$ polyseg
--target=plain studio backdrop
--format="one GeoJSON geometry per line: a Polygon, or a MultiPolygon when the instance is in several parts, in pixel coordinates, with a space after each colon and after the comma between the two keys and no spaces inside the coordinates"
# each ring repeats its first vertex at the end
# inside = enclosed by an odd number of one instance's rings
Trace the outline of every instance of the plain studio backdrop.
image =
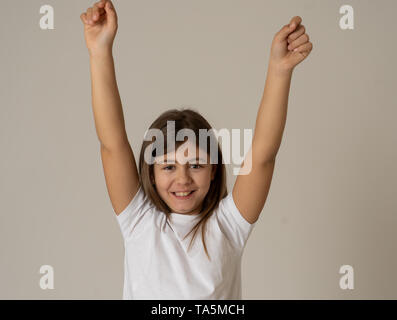
{"type": "MultiPolygon", "coordinates": [[[[114,1],[120,21],[113,49],[117,77],[129,140],[137,159],[145,130],[160,113],[170,108],[190,106],[202,113],[216,129],[253,129],[264,86],[271,43],[275,33],[295,15],[301,16],[314,47],[311,55],[294,70],[289,98],[288,117],[267,202],[243,252],[243,299],[397,299],[397,293],[397,216],[397,181],[396,82],[395,1],[364,1],[272,0],[114,1]],[[354,30],[341,30],[339,7],[350,4],[354,10],[354,30]],[[339,284],[342,265],[351,265],[354,271],[354,290],[342,290],[339,284]]],[[[92,111],[89,62],[80,15],[95,2],[50,0],[44,3],[54,8],[55,30],[43,30],[39,28],[41,0],[20,1],[2,0],[1,40],[0,107],[0,299],[118,299],[122,297],[124,251],[122,237],[107,193],[92,111]],[[39,285],[41,265],[52,265],[54,272],[54,289],[42,290],[39,285]]],[[[232,187],[236,178],[228,165],[228,191],[232,187]]]]}

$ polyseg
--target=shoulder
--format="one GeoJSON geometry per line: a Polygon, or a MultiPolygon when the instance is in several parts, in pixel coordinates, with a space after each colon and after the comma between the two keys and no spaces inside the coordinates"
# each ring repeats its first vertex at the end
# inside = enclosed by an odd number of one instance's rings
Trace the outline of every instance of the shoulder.
{"type": "Polygon", "coordinates": [[[145,193],[141,185],[138,190],[132,199],[124,210],[118,215],[116,217],[121,229],[123,236],[125,240],[129,239],[134,236],[134,237],[141,233],[147,226],[151,226],[154,218],[161,217],[161,215],[157,213],[161,212],[157,208],[145,193]]]}
{"type": "Polygon", "coordinates": [[[243,217],[241,213],[238,209],[233,198],[232,192],[229,192],[220,202],[218,206],[215,210],[213,214],[221,230],[227,238],[229,238],[237,247],[242,248],[244,247],[248,238],[256,223],[250,223],[243,217]]]}

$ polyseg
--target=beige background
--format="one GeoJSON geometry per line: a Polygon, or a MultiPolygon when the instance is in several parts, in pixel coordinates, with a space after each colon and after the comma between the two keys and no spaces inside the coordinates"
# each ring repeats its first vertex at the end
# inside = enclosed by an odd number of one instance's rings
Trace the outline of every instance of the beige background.
{"type": "MultiPolygon", "coordinates": [[[[271,41],[275,33],[295,15],[301,16],[314,47],[310,57],[295,69],[292,81],[287,122],[267,203],[247,244],[243,259],[243,299],[397,299],[397,228],[397,157],[395,56],[397,47],[395,41],[397,3],[393,0],[373,1],[214,0],[114,1],[119,15],[119,29],[114,49],[117,78],[124,109],[128,135],[136,158],[147,126],[164,110],[184,105],[197,108],[215,128],[253,128],[263,89],[271,41]],[[349,3],[355,10],[355,30],[339,29],[339,7],[349,3]],[[341,290],[339,268],[344,264],[353,265],[355,273],[354,290],[341,290]]],[[[2,0],[1,40],[0,107],[0,299],[118,299],[122,297],[123,275],[123,242],[107,193],[92,112],[88,53],[85,46],[80,15],[93,1],[28,0],[20,1],[2,0]],[[53,5],[55,12],[55,30],[41,30],[39,7],[44,4],[53,5]],[[55,290],[41,290],[39,267],[45,264],[53,265],[55,273],[55,290]]],[[[229,192],[235,179],[229,167],[229,192]]]]}

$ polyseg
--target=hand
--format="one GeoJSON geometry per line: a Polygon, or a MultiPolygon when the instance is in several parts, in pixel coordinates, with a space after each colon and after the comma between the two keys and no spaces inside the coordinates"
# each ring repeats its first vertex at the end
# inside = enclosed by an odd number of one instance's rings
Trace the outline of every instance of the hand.
{"type": "Polygon", "coordinates": [[[81,14],[80,17],[84,25],[84,34],[87,47],[90,53],[95,53],[111,52],[114,39],[118,28],[117,19],[117,15],[112,3],[110,0],[101,0],[88,8],[86,12],[81,14]]]}
{"type": "Polygon", "coordinates": [[[290,73],[294,68],[297,65],[305,59],[310,53],[313,47],[312,43],[309,41],[309,37],[305,32],[305,27],[301,24],[302,20],[300,16],[296,16],[291,19],[290,24],[284,26],[274,37],[271,48],[270,65],[276,68],[279,72],[286,73],[290,73]]]}

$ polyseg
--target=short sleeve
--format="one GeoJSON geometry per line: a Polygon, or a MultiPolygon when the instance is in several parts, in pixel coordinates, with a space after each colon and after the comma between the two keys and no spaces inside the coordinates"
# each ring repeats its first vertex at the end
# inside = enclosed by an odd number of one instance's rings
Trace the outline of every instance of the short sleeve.
{"type": "Polygon", "coordinates": [[[219,225],[222,230],[230,241],[232,241],[235,246],[240,249],[244,248],[250,234],[254,227],[256,222],[252,224],[247,221],[242,215],[238,209],[235,203],[231,191],[226,197],[222,199],[219,205],[217,212],[217,216],[219,225]]]}
{"type": "Polygon", "coordinates": [[[141,227],[144,222],[149,217],[145,217],[149,212],[152,206],[150,201],[145,194],[142,187],[141,185],[133,198],[124,210],[118,215],[115,216],[120,226],[121,232],[123,236],[124,240],[128,240],[131,236],[137,232],[138,226],[141,227]]]}

